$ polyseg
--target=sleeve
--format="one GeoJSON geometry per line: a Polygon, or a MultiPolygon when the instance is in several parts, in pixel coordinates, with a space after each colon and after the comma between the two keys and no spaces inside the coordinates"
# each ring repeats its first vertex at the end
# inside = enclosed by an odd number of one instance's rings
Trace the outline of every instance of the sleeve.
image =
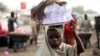
{"type": "Polygon", "coordinates": [[[77,56],[77,53],[74,47],[69,47],[71,48],[68,48],[67,52],[67,56],[77,56]]]}
{"type": "Polygon", "coordinates": [[[89,20],[88,19],[89,27],[92,28],[91,21],[89,20]]]}
{"type": "Polygon", "coordinates": [[[81,29],[86,25],[84,23],[86,22],[83,20],[80,25],[80,29],[81,29]]]}

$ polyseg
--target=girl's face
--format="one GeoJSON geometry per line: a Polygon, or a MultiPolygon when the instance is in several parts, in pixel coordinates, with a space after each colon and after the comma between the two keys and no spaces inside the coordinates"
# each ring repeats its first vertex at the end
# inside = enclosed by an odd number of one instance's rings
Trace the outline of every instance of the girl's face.
{"type": "Polygon", "coordinates": [[[47,34],[48,36],[48,41],[50,45],[53,49],[58,48],[61,43],[61,36],[59,32],[55,29],[51,30],[48,30],[47,34]]]}

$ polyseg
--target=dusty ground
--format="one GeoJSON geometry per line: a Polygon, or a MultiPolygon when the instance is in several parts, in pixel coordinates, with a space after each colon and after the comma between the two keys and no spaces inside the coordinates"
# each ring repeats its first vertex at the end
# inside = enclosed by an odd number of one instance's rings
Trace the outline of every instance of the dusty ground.
{"type": "MultiPolygon", "coordinates": [[[[35,53],[38,48],[39,47],[34,46],[34,44],[32,45],[27,44],[27,50],[26,51],[22,50],[19,50],[17,53],[13,52],[13,49],[9,49],[6,47],[0,48],[0,56],[4,56],[4,52],[7,51],[9,52],[10,56],[34,56],[35,53]]],[[[82,53],[81,56],[93,56],[92,51],[95,47],[96,45],[95,46],[96,38],[95,33],[94,33],[91,38],[91,46],[88,46],[85,52],[82,53]]],[[[28,26],[24,26],[22,27],[28,30],[26,31],[32,31],[29,29],[32,29],[28,26]]],[[[41,43],[41,42],[40,41],[40,43],[41,43]]]]}

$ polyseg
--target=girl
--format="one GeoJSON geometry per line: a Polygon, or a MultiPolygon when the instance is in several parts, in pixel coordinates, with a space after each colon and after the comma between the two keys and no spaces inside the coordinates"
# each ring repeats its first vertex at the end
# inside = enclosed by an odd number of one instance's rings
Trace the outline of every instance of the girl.
{"type": "Polygon", "coordinates": [[[48,25],[45,29],[45,38],[42,45],[40,47],[35,56],[76,56],[75,49],[69,45],[68,45],[64,43],[63,43],[61,35],[61,33],[60,33],[58,28],[52,27],[48,27],[48,25]]]}

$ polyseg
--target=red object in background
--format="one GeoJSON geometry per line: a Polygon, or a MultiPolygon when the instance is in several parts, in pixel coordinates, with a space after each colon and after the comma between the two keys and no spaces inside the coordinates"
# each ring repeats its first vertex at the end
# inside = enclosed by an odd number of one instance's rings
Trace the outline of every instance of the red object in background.
{"type": "Polygon", "coordinates": [[[26,33],[24,29],[19,27],[20,28],[17,28],[13,31],[15,32],[22,33],[26,33]]]}
{"type": "Polygon", "coordinates": [[[2,21],[0,19],[0,37],[5,36],[6,36],[6,35],[8,31],[6,28],[2,28],[2,21]]]}
{"type": "Polygon", "coordinates": [[[26,2],[21,2],[21,9],[26,9],[26,2]]]}

